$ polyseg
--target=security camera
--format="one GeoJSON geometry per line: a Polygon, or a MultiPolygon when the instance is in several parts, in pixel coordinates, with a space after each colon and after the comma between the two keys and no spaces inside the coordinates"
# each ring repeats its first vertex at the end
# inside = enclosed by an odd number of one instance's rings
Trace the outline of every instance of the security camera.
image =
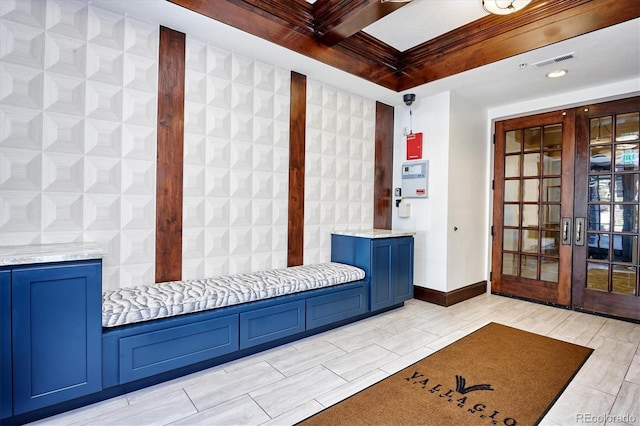
{"type": "Polygon", "coordinates": [[[404,103],[408,106],[411,106],[412,104],[415,100],[415,94],[405,94],[404,96],[403,94],[403,99],[404,103]]]}

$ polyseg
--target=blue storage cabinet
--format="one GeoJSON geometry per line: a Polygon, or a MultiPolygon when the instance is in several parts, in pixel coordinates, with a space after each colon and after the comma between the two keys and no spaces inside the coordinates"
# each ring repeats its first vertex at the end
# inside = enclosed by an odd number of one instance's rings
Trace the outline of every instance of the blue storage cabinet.
{"type": "Polygon", "coordinates": [[[413,297],[413,288],[414,240],[412,236],[385,237],[385,238],[332,234],[331,261],[353,265],[364,269],[370,280],[370,310],[373,312],[399,304],[413,297]]]}
{"type": "Polygon", "coordinates": [[[0,270],[0,373],[0,418],[6,418],[11,416],[13,411],[12,390],[12,361],[11,338],[11,272],[8,270],[0,270]]]}
{"type": "Polygon", "coordinates": [[[101,260],[91,260],[22,266],[14,266],[1,269],[2,305],[2,416],[17,415],[102,390],[101,372],[101,260]],[[5,374],[7,345],[10,345],[11,373],[7,379],[5,374]],[[8,388],[13,408],[11,413],[4,407],[8,388]],[[5,321],[10,317],[11,331],[7,330],[5,321]],[[6,300],[10,290],[10,305],[6,300]]]}

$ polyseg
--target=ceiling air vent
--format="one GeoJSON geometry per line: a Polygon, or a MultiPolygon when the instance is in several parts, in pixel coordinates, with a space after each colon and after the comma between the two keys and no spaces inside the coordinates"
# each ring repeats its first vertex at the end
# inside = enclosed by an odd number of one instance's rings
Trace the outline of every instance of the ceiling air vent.
{"type": "Polygon", "coordinates": [[[532,67],[538,68],[565,61],[569,60],[574,58],[575,53],[572,53],[574,52],[562,55],[552,58],[532,63],[529,65],[532,67]]]}

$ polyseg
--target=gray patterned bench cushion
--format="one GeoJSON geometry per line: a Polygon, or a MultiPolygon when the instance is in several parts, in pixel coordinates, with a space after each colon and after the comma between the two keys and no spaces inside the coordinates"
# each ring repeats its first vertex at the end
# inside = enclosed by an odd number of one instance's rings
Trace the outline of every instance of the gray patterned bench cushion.
{"type": "Polygon", "coordinates": [[[332,262],[328,263],[307,265],[204,279],[166,282],[148,286],[141,286],[103,291],[102,310],[102,327],[112,327],[228,306],[360,280],[366,276],[363,270],[353,266],[332,262]]]}

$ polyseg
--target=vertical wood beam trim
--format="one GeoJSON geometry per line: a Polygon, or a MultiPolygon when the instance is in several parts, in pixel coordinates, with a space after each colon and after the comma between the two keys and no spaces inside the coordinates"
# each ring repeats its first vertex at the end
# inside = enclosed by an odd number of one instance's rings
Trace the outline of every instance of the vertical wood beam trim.
{"type": "Polygon", "coordinates": [[[394,108],[380,102],[376,102],[375,154],[374,201],[374,228],[392,230],[392,214],[393,159],[394,110],[394,108]]]}
{"type": "Polygon", "coordinates": [[[287,266],[297,266],[303,264],[304,231],[304,200],[305,178],[305,149],[306,127],[306,76],[291,71],[289,153],[289,184],[288,207],[288,243],[287,266]]]}
{"type": "Polygon", "coordinates": [[[157,161],[156,194],[156,252],[155,283],[181,279],[182,265],[182,222],[183,186],[184,117],[185,75],[185,56],[186,34],[161,26],[159,40],[158,88],[157,161]]]}

